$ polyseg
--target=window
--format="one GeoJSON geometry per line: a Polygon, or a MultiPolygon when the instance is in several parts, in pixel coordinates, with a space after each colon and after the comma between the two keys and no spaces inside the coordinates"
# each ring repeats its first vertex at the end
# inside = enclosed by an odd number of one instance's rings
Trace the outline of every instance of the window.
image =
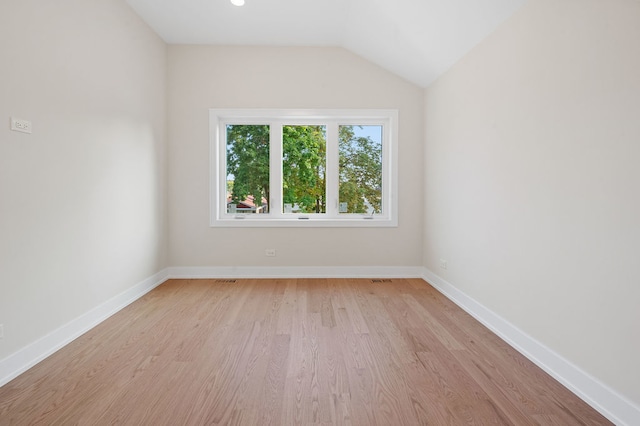
{"type": "Polygon", "coordinates": [[[210,113],[211,137],[211,226],[264,227],[279,226],[283,227],[344,226],[350,227],[397,226],[397,159],[397,146],[396,133],[397,110],[263,110],[243,109],[225,110],[211,109],[210,113]]]}

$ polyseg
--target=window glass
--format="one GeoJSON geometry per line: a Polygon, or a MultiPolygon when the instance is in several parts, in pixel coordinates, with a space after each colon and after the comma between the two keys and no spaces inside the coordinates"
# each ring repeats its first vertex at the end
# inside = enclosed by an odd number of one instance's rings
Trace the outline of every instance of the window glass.
{"type": "Polygon", "coordinates": [[[339,130],[339,214],[360,213],[370,215],[382,213],[382,141],[383,127],[378,125],[340,125],[339,130]]]}
{"type": "Polygon", "coordinates": [[[227,213],[237,214],[244,213],[251,214],[268,213],[269,208],[270,170],[269,166],[270,140],[270,125],[226,125],[226,193],[227,213]]]}
{"type": "Polygon", "coordinates": [[[284,125],[282,129],[282,179],[283,213],[326,213],[326,126],[316,126],[284,125]]]}

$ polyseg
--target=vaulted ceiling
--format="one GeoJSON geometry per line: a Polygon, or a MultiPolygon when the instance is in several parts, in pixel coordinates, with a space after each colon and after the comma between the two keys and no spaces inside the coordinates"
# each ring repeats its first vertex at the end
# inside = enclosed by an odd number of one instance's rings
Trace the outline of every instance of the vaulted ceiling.
{"type": "Polygon", "coordinates": [[[527,0],[247,0],[243,7],[233,6],[228,0],[126,0],[133,8],[168,44],[263,45],[288,46],[341,46],[418,85],[426,87],[518,9],[527,0]]]}

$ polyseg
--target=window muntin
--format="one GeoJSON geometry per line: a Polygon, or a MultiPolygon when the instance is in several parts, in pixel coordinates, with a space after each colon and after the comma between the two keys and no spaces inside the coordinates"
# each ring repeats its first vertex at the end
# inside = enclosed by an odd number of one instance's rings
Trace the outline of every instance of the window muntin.
{"type": "Polygon", "coordinates": [[[237,109],[233,110],[210,110],[211,138],[211,226],[269,227],[276,226],[328,226],[332,227],[397,226],[397,111],[393,110],[262,110],[237,109]],[[236,178],[249,170],[253,170],[247,181],[236,178]],[[264,149],[268,134],[268,156],[264,149]],[[242,144],[249,148],[240,150],[242,144]]]}

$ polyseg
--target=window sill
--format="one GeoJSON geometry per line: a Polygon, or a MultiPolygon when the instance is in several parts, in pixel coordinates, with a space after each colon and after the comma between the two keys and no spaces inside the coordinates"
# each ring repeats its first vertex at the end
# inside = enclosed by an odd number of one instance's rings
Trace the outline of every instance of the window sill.
{"type": "Polygon", "coordinates": [[[359,216],[340,218],[315,217],[312,215],[296,215],[295,217],[277,218],[258,218],[254,215],[248,216],[238,215],[236,216],[226,216],[223,218],[216,218],[211,221],[210,227],[226,227],[279,228],[341,228],[346,227],[351,228],[392,227],[398,227],[397,221],[385,217],[359,216]]]}

